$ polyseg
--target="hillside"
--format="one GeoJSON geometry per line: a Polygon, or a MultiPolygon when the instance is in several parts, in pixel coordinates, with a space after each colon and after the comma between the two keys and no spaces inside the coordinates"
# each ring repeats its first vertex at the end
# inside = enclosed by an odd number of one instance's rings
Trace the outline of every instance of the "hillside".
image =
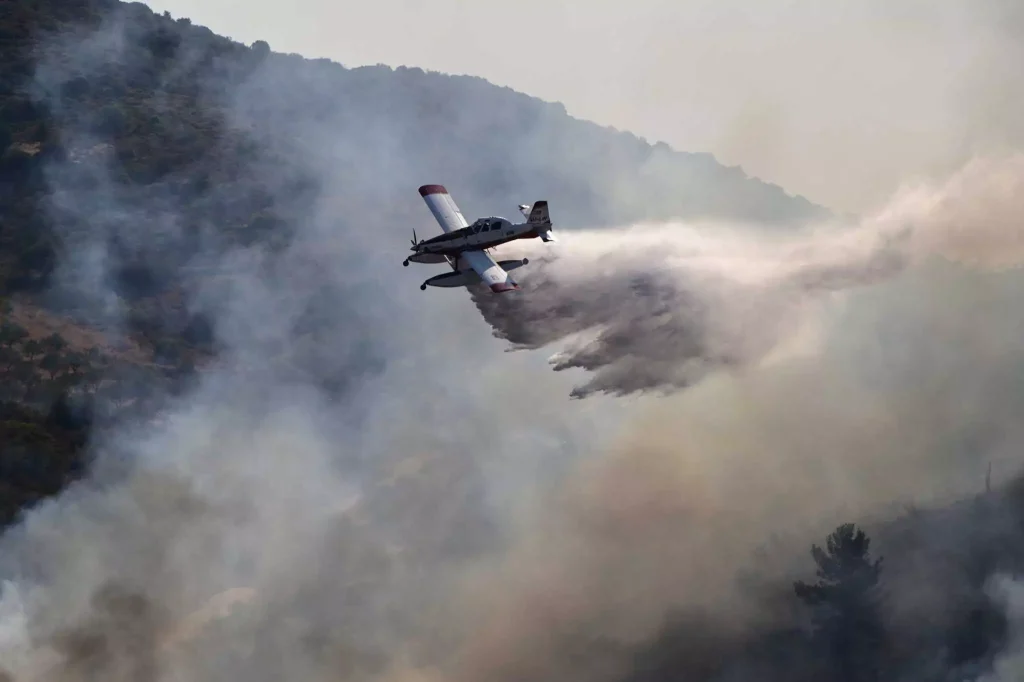
{"type": "MultiPolygon", "coordinates": [[[[100,397],[105,416],[146,405],[133,394],[140,386],[171,388],[218,351],[215,305],[238,279],[224,263],[242,252],[280,253],[291,246],[298,231],[341,224],[361,232],[343,258],[359,261],[361,249],[398,256],[412,228],[430,223],[408,205],[416,186],[430,180],[450,184],[467,212],[487,212],[544,196],[555,202],[560,229],[671,217],[751,219],[784,226],[826,214],[822,208],[716,162],[710,155],[679,152],[568,116],[564,108],[477,79],[384,66],[349,69],[330,61],[273,53],[265,43],[243,46],[183,19],[154,14],[146,5],[105,0],[16,0],[5,4],[0,29],[0,293],[10,302],[3,324],[9,342],[5,350],[27,365],[9,365],[7,400],[42,417],[58,397],[94,409],[100,397]],[[35,348],[51,337],[51,353],[35,348]]],[[[344,335],[362,338],[367,355],[328,369],[323,365],[322,320],[314,302],[294,324],[307,352],[285,352],[281,367],[336,391],[375,367],[370,336],[358,329],[365,312],[353,303],[344,335]]],[[[339,282],[322,305],[335,305],[340,289],[368,285],[339,282]]]]}

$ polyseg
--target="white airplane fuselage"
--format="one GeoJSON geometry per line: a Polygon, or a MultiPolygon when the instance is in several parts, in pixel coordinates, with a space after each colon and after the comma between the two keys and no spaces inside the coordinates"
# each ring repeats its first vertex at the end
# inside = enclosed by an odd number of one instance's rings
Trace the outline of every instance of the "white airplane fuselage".
{"type": "Polygon", "coordinates": [[[547,232],[541,232],[536,224],[527,223],[513,224],[508,219],[494,217],[481,219],[469,226],[420,241],[412,247],[414,254],[407,259],[411,262],[422,263],[441,263],[466,251],[489,249],[519,239],[540,238],[545,241],[549,240],[547,232]]]}

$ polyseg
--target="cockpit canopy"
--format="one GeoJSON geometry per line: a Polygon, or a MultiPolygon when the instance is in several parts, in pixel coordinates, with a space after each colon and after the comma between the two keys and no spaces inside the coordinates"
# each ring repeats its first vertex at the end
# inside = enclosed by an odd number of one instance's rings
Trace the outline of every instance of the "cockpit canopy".
{"type": "Polygon", "coordinates": [[[468,232],[475,233],[491,231],[499,231],[506,226],[512,224],[507,219],[499,217],[489,217],[478,219],[470,226],[468,232]]]}

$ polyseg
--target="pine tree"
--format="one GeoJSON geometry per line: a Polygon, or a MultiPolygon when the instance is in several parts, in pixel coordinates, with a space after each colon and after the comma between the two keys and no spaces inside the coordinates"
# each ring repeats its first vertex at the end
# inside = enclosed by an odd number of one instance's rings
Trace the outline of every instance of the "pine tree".
{"type": "Polygon", "coordinates": [[[836,669],[838,679],[857,682],[877,679],[884,641],[884,632],[878,592],[882,558],[872,561],[869,554],[870,538],[853,524],[843,524],[827,537],[825,549],[812,544],[811,554],[817,566],[818,582],[811,584],[800,581],[793,584],[797,596],[814,609],[816,637],[836,669]]]}

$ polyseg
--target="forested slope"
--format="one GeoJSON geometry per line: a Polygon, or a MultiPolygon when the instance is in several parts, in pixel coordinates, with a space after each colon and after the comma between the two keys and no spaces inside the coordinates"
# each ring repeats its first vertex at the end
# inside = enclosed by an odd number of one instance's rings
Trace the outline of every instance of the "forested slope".
{"type": "MultiPolygon", "coordinates": [[[[52,448],[53,467],[65,468],[78,448],[42,420],[60,396],[101,409],[105,416],[146,407],[138,390],[171,387],[216,352],[216,335],[209,315],[194,293],[222,274],[215,256],[251,246],[272,251],[286,248],[297,229],[324,220],[362,221],[369,232],[388,225],[386,240],[404,241],[419,218],[388,206],[426,181],[448,183],[466,206],[496,207],[546,196],[556,203],[560,228],[675,216],[750,219],[786,225],[825,214],[822,209],[715,161],[710,155],[678,152],[568,116],[563,108],[480,80],[385,66],[349,69],[335,63],[274,53],[262,41],[246,47],[181,18],[155,14],[146,5],[105,0],[15,0],[3,4],[0,34],[0,291],[7,303],[0,340],[6,358],[4,399],[21,415],[13,429],[32,433],[40,453],[52,448]]],[[[301,373],[313,373],[328,387],[343,387],[352,368],[324,375],[313,354],[287,360],[301,373]]],[[[311,309],[304,324],[314,333],[319,315],[311,309]]],[[[349,321],[358,326],[359,312],[353,309],[349,321]]]]}

